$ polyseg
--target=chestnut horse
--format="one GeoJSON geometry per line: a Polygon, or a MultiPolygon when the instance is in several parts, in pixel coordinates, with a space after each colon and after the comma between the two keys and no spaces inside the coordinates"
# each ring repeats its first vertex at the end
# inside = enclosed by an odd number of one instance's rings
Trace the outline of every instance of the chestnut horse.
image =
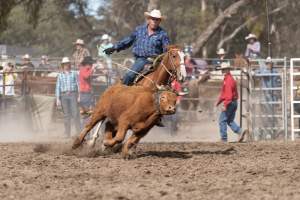
{"type": "MultiPolygon", "coordinates": [[[[144,76],[136,82],[135,85],[137,85],[149,88],[155,90],[157,90],[158,87],[162,85],[168,85],[170,86],[172,81],[174,80],[183,81],[186,76],[186,72],[184,62],[184,54],[180,48],[174,45],[170,45],[167,49],[167,52],[162,55],[162,57],[161,61],[155,69],[151,72],[146,75],[142,75],[144,76]]],[[[96,130],[93,135],[91,140],[90,143],[91,146],[94,146],[97,139],[99,135],[98,134],[101,124],[102,123],[99,123],[96,130]]],[[[91,118],[97,119],[97,117],[93,116],[95,113],[92,116],[91,118]]],[[[109,135],[109,133],[105,132],[104,135],[109,135]]],[[[94,127],[90,128],[89,126],[89,130],[90,130],[94,127]]],[[[117,133],[113,133],[114,136],[117,133]]],[[[98,100],[101,101],[101,98],[98,100]]],[[[93,123],[96,124],[98,123],[93,123]]]]}

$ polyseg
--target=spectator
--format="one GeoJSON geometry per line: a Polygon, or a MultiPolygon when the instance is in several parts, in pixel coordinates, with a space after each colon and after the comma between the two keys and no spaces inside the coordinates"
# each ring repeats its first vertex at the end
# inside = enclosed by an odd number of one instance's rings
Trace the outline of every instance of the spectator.
{"type": "Polygon", "coordinates": [[[212,65],[216,68],[220,67],[221,65],[221,63],[225,62],[229,64],[230,65],[229,59],[228,61],[225,57],[226,53],[224,49],[222,48],[220,48],[216,53],[218,57],[218,58],[213,60],[212,63],[212,65]]]}
{"type": "Polygon", "coordinates": [[[61,63],[62,67],[62,71],[58,74],[57,78],[56,89],[56,102],[57,106],[61,106],[64,114],[64,118],[65,136],[70,138],[71,134],[71,120],[73,117],[75,127],[77,132],[80,132],[80,121],[78,105],[77,101],[78,99],[78,75],[76,71],[72,71],[71,68],[71,63],[68,57],[64,57],[61,63]]]}
{"type": "Polygon", "coordinates": [[[113,44],[111,42],[111,37],[109,35],[105,34],[101,37],[102,43],[98,46],[97,47],[98,51],[98,55],[99,57],[104,59],[107,65],[107,68],[110,70],[112,70],[112,63],[111,56],[104,53],[104,51],[105,49],[113,47],[113,44]]]}
{"type": "Polygon", "coordinates": [[[17,77],[17,74],[13,72],[14,68],[13,64],[11,63],[4,63],[4,67],[3,71],[2,82],[0,83],[1,89],[1,94],[3,94],[3,81],[5,86],[4,85],[5,94],[3,95],[10,96],[15,96],[15,92],[14,87],[15,81],[17,77]]]}
{"type": "MultiPolygon", "coordinates": [[[[280,87],[281,83],[281,81],[280,76],[276,75],[278,73],[276,69],[274,69],[274,65],[272,61],[271,57],[267,57],[265,64],[266,65],[261,65],[259,69],[255,71],[255,74],[259,74],[263,76],[261,78],[262,88],[266,88],[270,89],[271,88],[280,87]]],[[[264,91],[265,100],[268,102],[272,101],[276,101],[278,99],[273,90],[268,90],[264,91]]]]}
{"type": "Polygon", "coordinates": [[[248,42],[245,53],[245,57],[249,59],[256,59],[260,57],[261,46],[259,41],[257,40],[257,36],[254,34],[250,33],[246,38],[245,36],[245,40],[248,42]]]}
{"type": "Polygon", "coordinates": [[[25,54],[22,58],[22,62],[21,67],[23,69],[34,69],[35,67],[31,61],[31,58],[29,54],[25,54]]]}
{"type": "Polygon", "coordinates": [[[50,68],[50,65],[48,61],[48,56],[44,55],[41,57],[41,63],[39,64],[39,68],[50,68]]]}
{"type": "Polygon", "coordinates": [[[75,43],[74,42],[75,46],[75,50],[72,57],[73,57],[74,65],[76,70],[79,69],[80,63],[83,61],[84,57],[89,56],[90,56],[90,53],[88,49],[84,47],[84,41],[81,39],[77,39],[75,43]]]}
{"type": "Polygon", "coordinates": [[[230,72],[231,66],[227,63],[222,63],[218,70],[222,70],[222,74],[224,74],[224,79],[222,88],[221,93],[219,99],[216,104],[216,106],[217,106],[223,102],[222,112],[221,112],[219,120],[220,133],[221,137],[221,141],[226,142],[227,142],[227,125],[231,128],[233,132],[239,135],[238,142],[242,142],[247,131],[242,131],[242,130],[234,121],[235,116],[237,108],[237,105],[238,95],[236,82],[232,76],[230,72]]]}
{"type": "Polygon", "coordinates": [[[87,56],[82,61],[79,73],[79,77],[80,105],[80,113],[83,114],[91,114],[94,103],[93,98],[91,81],[92,79],[92,74],[94,70],[93,64],[95,63],[91,56],[87,56]]]}
{"type": "Polygon", "coordinates": [[[187,75],[186,79],[188,80],[192,80],[190,79],[195,78],[196,65],[196,63],[192,58],[190,54],[186,54],[185,57],[184,61],[186,69],[187,75]]]}

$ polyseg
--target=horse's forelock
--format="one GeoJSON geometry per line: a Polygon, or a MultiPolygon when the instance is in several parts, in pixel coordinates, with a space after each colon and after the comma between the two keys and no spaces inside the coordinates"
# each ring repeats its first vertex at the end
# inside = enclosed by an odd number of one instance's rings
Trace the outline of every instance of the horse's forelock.
{"type": "Polygon", "coordinates": [[[178,45],[168,45],[167,47],[167,51],[176,50],[181,50],[181,47],[178,45]]]}

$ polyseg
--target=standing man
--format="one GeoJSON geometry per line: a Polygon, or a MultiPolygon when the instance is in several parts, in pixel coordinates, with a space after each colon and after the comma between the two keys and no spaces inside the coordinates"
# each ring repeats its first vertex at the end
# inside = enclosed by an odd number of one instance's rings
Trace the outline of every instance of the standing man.
{"type": "Polygon", "coordinates": [[[110,71],[112,68],[112,61],[110,55],[108,55],[105,53],[104,52],[105,49],[113,47],[113,44],[111,42],[111,37],[109,35],[105,34],[101,36],[102,43],[98,46],[97,44],[98,54],[99,57],[104,59],[107,65],[107,67],[110,71]]]}
{"type": "MultiPolygon", "coordinates": [[[[127,37],[117,43],[110,48],[105,49],[104,52],[109,55],[116,51],[118,52],[133,46],[132,51],[135,58],[135,62],[131,69],[136,72],[142,71],[145,65],[151,63],[150,59],[155,57],[161,54],[166,51],[166,48],[169,44],[169,38],[166,32],[159,26],[161,22],[164,18],[159,10],[154,9],[150,12],[144,12],[145,16],[147,19],[147,23],[143,25],[137,27],[133,33],[127,37]]],[[[128,71],[122,80],[125,85],[132,85],[133,82],[136,76],[135,72],[128,71]]]]}
{"type": "Polygon", "coordinates": [[[56,102],[57,106],[62,106],[62,109],[64,114],[64,118],[65,136],[70,138],[71,134],[71,120],[73,117],[75,127],[77,132],[80,132],[80,121],[78,105],[77,100],[78,102],[78,76],[77,72],[73,71],[71,71],[71,63],[68,57],[64,57],[61,62],[62,68],[62,72],[59,73],[57,77],[56,90],[56,102]]]}
{"type": "Polygon", "coordinates": [[[216,106],[217,106],[223,102],[222,111],[220,115],[219,122],[221,141],[226,142],[227,142],[227,125],[231,128],[233,132],[239,135],[238,142],[242,142],[247,131],[242,131],[242,130],[234,121],[235,116],[237,108],[237,105],[238,95],[236,82],[232,76],[230,72],[230,66],[228,63],[224,62],[225,63],[221,63],[221,68],[220,66],[219,70],[222,70],[222,74],[224,74],[224,79],[222,88],[221,93],[219,99],[216,104],[216,106]]]}
{"type": "Polygon", "coordinates": [[[90,56],[90,53],[88,49],[84,47],[84,41],[81,39],[77,39],[75,43],[74,42],[75,46],[75,53],[74,51],[72,58],[73,56],[73,60],[74,64],[76,70],[78,70],[81,62],[83,61],[84,57],[89,56],[90,56]]]}
{"type": "Polygon", "coordinates": [[[80,67],[79,76],[80,105],[80,114],[91,114],[94,103],[94,98],[93,98],[91,81],[92,79],[92,74],[94,70],[93,64],[95,63],[91,56],[88,56],[83,59],[83,60],[80,67]]]}
{"type": "Polygon", "coordinates": [[[250,33],[246,38],[245,36],[245,40],[248,42],[245,53],[245,57],[248,58],[252,59],[256,59],[260,57],[261,46],[259,41],[257,40],[257,36],[254,34],[250,33]]]}

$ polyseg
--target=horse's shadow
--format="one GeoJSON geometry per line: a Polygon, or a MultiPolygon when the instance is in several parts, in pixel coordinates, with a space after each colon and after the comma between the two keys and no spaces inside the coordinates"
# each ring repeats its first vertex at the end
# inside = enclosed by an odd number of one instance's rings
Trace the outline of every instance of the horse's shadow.
{"type": "Polygon", "coordinates": [[[137,156],[137,158],[149,157],[168,158],[172,158],[187,159],[191,158],[196,155],[204,155],[208,154],[215,155],[230,155],[236,153],[236,151],[233,147],[229,147],[229,148],[223,150],[219,150],[211,151],[206,150],[200,151],[202,150],[192,151],[146,151],[148,152],[139,153],[137,156]]]}

